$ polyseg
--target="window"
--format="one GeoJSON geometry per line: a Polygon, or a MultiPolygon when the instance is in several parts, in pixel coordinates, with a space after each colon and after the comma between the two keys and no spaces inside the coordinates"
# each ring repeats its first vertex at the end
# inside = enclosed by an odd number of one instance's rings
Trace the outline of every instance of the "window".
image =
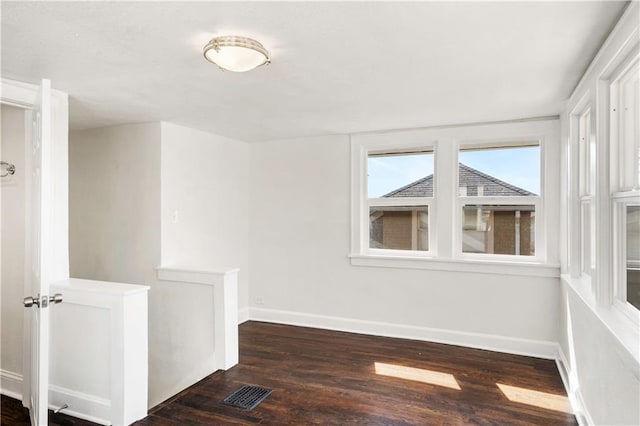
{"type": "Polygon", "coordinates": [[[458,157],[458,200],[461,210],[461,252],[465,255],[470,254],[520,256],[535,256],[536,235],[535,228],[536,211],[540,211],[540,147],[537,141],[525,142],[492,144],[485,143],[460,145],[458,157]]]}
{"type": "Polygon", "coordinates": [[[434,183],[433,166],[434,156],[432,148],[424,148],[420,151],[406,152],[369,152],[367,160],[367,186],[369,238],[368,249],[374,251],[397,250],[427,253],[430,247],[429,238],[429,209],[434,193],[434,183]]]}
{"type": "Polygon", "coordinates": [[[611,199],[613,210],[612,230],[614,243],[613,270],[614,292],[614,304],[626,312],[637,315],[640,305],[640,59],[637,55],[623,62],[614,73],[610,83],[610,159],[611,199]]]}
{"type": "Polygon", "coordinates": [[[640,326],[640,310],[638,306],[638,253],[640,246],[638,231],[638,207],[640,203],[640,177],[638,173],[640,162],[640,86],[637,6],[627,9],[572,94],[561,116],[561,151],[562,165],[561,224],[562,232],[559,245],[562,270],[561,280],[568,290],[562,297],[567,308],[565,312],[568,340],[574,340],[571,331],[585,326],[574,320],[587,314],[574,312],[572,299],[580,300],[581,308],[611,335],[610,341],[615,343],[615,352],[638,360],[639,334],[631,332],[640,326]]]}
{"type": "Polygon", "coordinates": [[[618,76],[612,82],[610,88],[610,96],[611,108],[610,113],[611,129],[612,157],[615,161],[612,165],[612,180],[619,191],[626,191],[640,188],[640,104],[640,58],[636,57],[631,63],[627,64],[618,72],[618,76]]]}
{"type": "Polygon", "coordinates": [[[569,155],[568,155],[571,171],[570,187],[567,193],[569,198],[570,220],[568,225],[570,237],[568,243],[570,254],[569,262],[571,275],[576,278],[580,278],[584,285],[594,294],[598,293],[598,274],[603,270],[597,266],[598,261],[597,250],[603,250],[597,244],[597,235],[600,217],[597,210],[597,183],[598,153],[596,141],[596,128],[594,102],[594,97],[591,92],[586,92],[572,110],[569,116],[570,134],[569,155]]]}
{"type": "Polygon", "coordinates": [[[543,276],[558,276],[557,253],[548,251],[549,237],[557,245],[558,221],[549,222],[549,215],[559,215],[559,176],[552,174],[555,183],[546,186],[545,171],[550,163],[553,169],[559,170],[558,139],[559,131],[558,120],[537,120],[528,122],[442,128],[351,136],[352,173],[351,224],[351,261],[353,265],[472,271],[543,276]],[[549,140],[552,150],[544,149],[549,140]]]}
{"type": "Polygon", "coordinates": [[[578,145],[579,161],[578,165],[579,173],[580,211],[580,270],[582,275],[592,276],[595,269],[595,264],[596,256],[595,251],[596,247],[594,239],[596,234],[595,212],[596,162],[595,138],[592,133],[591,122],[591,111],[588,107],[579,117],[578,122],[578,145]]]}

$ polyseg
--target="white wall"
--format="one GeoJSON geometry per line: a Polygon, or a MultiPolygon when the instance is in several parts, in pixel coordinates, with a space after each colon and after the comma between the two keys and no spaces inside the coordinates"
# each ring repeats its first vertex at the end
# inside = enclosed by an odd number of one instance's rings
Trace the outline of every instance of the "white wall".
{"type": "Polygon", "coordinates": [[[248,304],[248,161],[249,144],[169,123],[162,123],[162,202],[162,221],[161,259],[163,266],[179,266],[208,270],[239,268],[239,309],[246,308],[248,304]]]}
{"type": "Polygon", "coordinates": [[[150,285],[149,298],[149,407],[154,406],[215,371],[213,287],[179,282],[158,281],[156,268],[161,265],[215,270],[225,267],[240,267],[242,279],[241,291],[247,304],[247,216],[248,148],[246,144],[167,123],[151,123],[111,127],[72,132],[70,142],[70,244],[72,277],[150,285]],[[177,211],[177,223],[173,219],[173,211],[177,211]]]}
{"type": "MultiPolygon", "coordinates": [[[[161,130],[161,266],[210,271],[220,271],[239,267],[239,308],[248,306],[248,144],[177,125],[162,122],[161,130]]],[[[154,286],[162,289],[163,311],[154,310],[152,300],[150,324],[162,324],[165,335],[155,363],[161,368],[173,370],[175,374],[165,374],[158,385],[164,393],[150,396],[151,406],[205,377],[217,369],[215,351],[214,320],[213,287],[186,282],[159,281],[154,286]],[[171,311],[171,323],[164,316],[171,311]]]]}
{"type": "Polygon", "coordinates": [[[0,230],[1,240],[1,287],[0,291],[1,309],[1,318],[0,369],[19,375],[23,374],[23,321],[24,311],[22,300],[24,296],[25,244],[25,218],[26,214],[25,203],[25,113],[23,109],[1,105],[1,125],[0,158],[15,165],[17,171],[13,176],[1,178],[1,226],[0,230]]]}
{"type": "Polygon", "coordinates": [[[71,277],[144,284],[153,281],[160,256],[159,242],[160,230],[160,123],[120,126],[71,132],[69,152],[70,218],[70,249],[71,277]]]}
{"type": "Polygon", "coordinates": [[[557,338],[559,280],[555,278],[541,278],[521,276],[351,266],[349,261],[350,163],[349,137],[344,136],[329,136],[297,140],[281,140],[251,145],[250,250],[250,289],[252,317],[336,328],[348,328],[381,333],[396,334],[466,343],[476,338],[467,333],[478,333],[495,337],[482,340],[493,343],[524,339],[545,342],[548,348],[557,338]]]}
{"type": "Polygon", "coordinates": [[[635,359],[623,346],[616,336],[601,319],[592,306],[585,302],[571,286],[565,285],[562,294],[562,315],[561,322],[563,335],[560,342],[573,387],[569,390],[573,397],[578,399],[578,405],[593,425],[640,425],[640,367],[635,359]]]}

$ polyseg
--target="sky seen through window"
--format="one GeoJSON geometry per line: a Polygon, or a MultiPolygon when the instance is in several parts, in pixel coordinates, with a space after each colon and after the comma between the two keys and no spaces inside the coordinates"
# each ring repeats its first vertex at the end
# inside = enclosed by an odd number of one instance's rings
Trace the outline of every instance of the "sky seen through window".
{"type": "MultiPolygon", "coordinates": [[[[540,194],[540,146],[505,148],[460,151],[459,156],[459,161],[468,166],[506,182],[536,194],[540,194]]],[[[368,161],[368,198],[380,197],[394,190],[414,182],[429,175],[433,174],[434,162],[434,153],[417,153],[413,154],[382,156],[369,156],[368,161]]]]}

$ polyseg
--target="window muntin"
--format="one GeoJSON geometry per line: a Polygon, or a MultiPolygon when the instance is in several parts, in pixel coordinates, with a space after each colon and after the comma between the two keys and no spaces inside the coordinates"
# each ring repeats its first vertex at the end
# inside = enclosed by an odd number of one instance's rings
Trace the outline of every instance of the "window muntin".
{"type": "Polygon", "coordinates": [[[506,206],[502,205],[464,205],[462,209],[462,253],[469,253],[496,254],[503,255],[535,256],[535,205],[506,206]]]}
{"type": "Polygon", "coordinates": [[[428,206],[388,206],[384,207],[370,207],[370,223],[369,228],[370,248],[380,249],[425,251],[429,251],[429,217],[428,206]]]}

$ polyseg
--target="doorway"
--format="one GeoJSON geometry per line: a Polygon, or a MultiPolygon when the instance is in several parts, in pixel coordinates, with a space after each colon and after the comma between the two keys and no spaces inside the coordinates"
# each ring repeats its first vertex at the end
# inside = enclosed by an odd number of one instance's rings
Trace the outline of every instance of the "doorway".
{"type": "Polygon", "coordinates": [[[0,247],[0,306],[1,310],[0,329],[2,351],[0,357],[0,376],[2,392],[17,399],[22,399],[23,392],[22,381],[24,374],[23,360],[24,356],[25,328],[28,324],[22,302],[25,293],[26,247],[27,187],[29,180],[25,171],[26,109],[2,104],[0,112],[2,120],[0,140],[0,160],[6,163],[0,167],[0,223],[1,242],[0,247]]]}
{"type": "Polygon", "coordinates": [[[31,424],[47,424],[49,353],[49,303],[58,303],[58,299],[49,295],[49,284],[68,277],[68,234],[67,161],[68,97],[65,93],[51,90],[51,82],[44,78],[39,86],[1,78],[0,104],[3,121],[0,161],[11,162],[12,175],[8,174],[0,181],[2,240],[0,246],[0,300],[3,308],[0,320],[3,348],[0,369],[0,382],[3,394],[15,396],[30,408],[31,424]],[[22,249],[17,248],[22,241],[22,249]]]}

